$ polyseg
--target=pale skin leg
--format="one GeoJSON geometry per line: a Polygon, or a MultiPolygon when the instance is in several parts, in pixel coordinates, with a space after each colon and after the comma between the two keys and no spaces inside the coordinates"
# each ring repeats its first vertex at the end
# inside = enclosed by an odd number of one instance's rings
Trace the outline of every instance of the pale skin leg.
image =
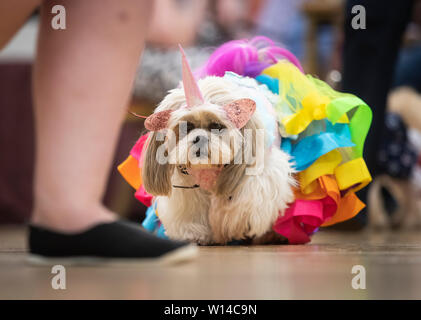
{"type": "Polygon", "coordinates": [[[122,1],[106,0],[73,0],[64,2],[67,12],[67,31],[55,31],[50,27],[51,15],[51,3],[44,3],[42,10],[42,23],[38,48],[38,55],[34,72],[34,92],[37,141],[37,149],[35,179],[35,202],[33,223],[65,231],[75,231],[87,228],[99,222],[113,221],[117,217],[102,206],[101,202],[120,127],[125,116],[135,73],[143,46],[146,29],[151,13],[152,2],[148,0],[126,0],[122,1]]]}
{"type": "Polygon", "coordinates": [[[36,154],[34,194],[35,200],[32,223],[59,231],[70,232],[80,231],[102,222],[110,222],[116,219],[115,215],[104,207],[101,202],[120,127],[125,116],[134,76],[142,50],[153,2],[148,0],[74,0],[70,1],[47,1],[42,4],[40,37],[38,43],[37,56],[33,72],[33,87],[36,127],[36,154]],[[62,3],[66,9],[66,30],[54,30],[51,26],[51,6],[62,3]]]}

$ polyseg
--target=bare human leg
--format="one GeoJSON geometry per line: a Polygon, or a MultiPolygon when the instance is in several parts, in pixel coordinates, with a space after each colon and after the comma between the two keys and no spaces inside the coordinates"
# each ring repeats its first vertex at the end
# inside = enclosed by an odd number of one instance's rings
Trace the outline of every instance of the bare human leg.
{"type": "Polygon", "coordinates": [[[102,206],[101,201],[117,138],[131,92],[132,83],[143,45],[147,26],[151,12],[151,1],[143,0],[125,0],[121,1],[105,0],[74,0],[70,1],[47,1],[42,5],[40,36],[38,42],[38,51],[33,75],[37,145],[35,176],[35,204],[32,223],[64,231],[72,232],[87,228],[99,222],[108,222],[115,219],[115,215],[102,206]],[[66,10],[66,30],[54,30],[51,26],[51,6],[62,3],[66,10]]]}

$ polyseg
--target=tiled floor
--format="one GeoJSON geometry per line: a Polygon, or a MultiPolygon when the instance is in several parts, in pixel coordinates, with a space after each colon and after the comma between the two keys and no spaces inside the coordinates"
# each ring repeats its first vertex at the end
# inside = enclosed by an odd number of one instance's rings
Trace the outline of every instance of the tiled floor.
{"type": "Polygon", "coordinates": [[[389,233],[375,233],[369,232],[355,233],[320,232],[315,235],[311,244],[300,246],[225,247],[201,247],[198,260],[176,266],[165,267],[137,264],[114,266],[66,267],[66,290],[54,290],[51,286],[51,267],[36,267],[28,265],[25,261],[25,230],[21,227],[0,227],[0,299],[93,299],[97,298],[110,299],[314,299],[337,298],[341,299],[414,298],[421,299],[421,232],[389,233]],[[351,283],[354,276],[351,272],[354,265],[363,265],[366,271],[366,290],[353,290],[351,283]]]}

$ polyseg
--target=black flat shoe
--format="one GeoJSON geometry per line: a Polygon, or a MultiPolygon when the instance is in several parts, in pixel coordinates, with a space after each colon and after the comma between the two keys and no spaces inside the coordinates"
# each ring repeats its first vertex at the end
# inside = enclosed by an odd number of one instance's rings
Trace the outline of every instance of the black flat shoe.
{"type": "Polygon", "coordinates": [[[198,250],[196,246],[185,242],[175,241],[158,238],[141,227],[133,223],[125,221],[114,221],[116,222],[99,224],[85,231],[78,233],[63,233],[32,225],[29,226],[29,230],[28,241],[30,254],[28,260],[33,263],[40,264],[50,264],[54,262],[63,263],[91,263],[109,261],[137,262],[142,261],[157,261],[165,263],[175,263],[191,259],[197,256],[198,250]]]}

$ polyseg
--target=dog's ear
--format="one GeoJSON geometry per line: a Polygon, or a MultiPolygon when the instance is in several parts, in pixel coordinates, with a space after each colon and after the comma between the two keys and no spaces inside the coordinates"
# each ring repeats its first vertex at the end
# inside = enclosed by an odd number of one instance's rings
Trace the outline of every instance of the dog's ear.
{"type": "Polygon", "coordinates": [[[245,98],[243,99],[236,100],[229,104],[223,107],[229,120],[239,129],[244,127],[250,119],[255,111],[256,107],[256,102],[250,99],[245,98]]]}
{"type": "Polygon", "coordinates": [[[228,198],[233,194],[238,187],[240,187],[242,181],[245,175],[245,171],[248,165],[245,164],[229,164],[222,170],[218,177],[215,188],[216,192],[216,195],[228,198]]]}
{"type": "Polygon", "coordinates": [[[147,118],[146,119],[144,124],[146,129],[150,131],[159,131],[159,130],[167,128],[168,121],[171,115],[172,110],[165,110],[155,113],[154,113],[147,118]]]}
{"type": "Polygon", "coordinates": [[[163,148],[165,148],[164,143],[164,139],[158,140],[157,136],[162,133],[152,132],[147,140],[146,149],[142,170],[142,180],[145,190],[149,193],[155,196],[161,195],[166,196],[170,195],[171,191],[171,177],[174,167],[174,165],[169,164],[167,160],[163,165],[158,160],[159,152],[162,152],[163,148]]]}

